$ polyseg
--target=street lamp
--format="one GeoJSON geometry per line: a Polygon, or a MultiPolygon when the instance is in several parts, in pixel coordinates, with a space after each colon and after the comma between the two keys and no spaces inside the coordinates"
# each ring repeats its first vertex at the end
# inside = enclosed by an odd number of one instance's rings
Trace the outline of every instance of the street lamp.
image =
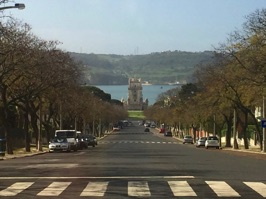
{"type": "Polygon", "coordinates": [[[16,8],[20,10],[25,9],[25,4],[19,3],[17,3],[13,6],[0,7],[0,10],[11,9],[16,8]]]}

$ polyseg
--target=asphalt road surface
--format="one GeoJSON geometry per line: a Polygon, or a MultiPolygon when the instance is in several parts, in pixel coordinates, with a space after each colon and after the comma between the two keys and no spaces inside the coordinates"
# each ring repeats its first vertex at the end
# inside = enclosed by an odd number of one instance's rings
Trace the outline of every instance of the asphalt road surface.
{"type": "Polygon", "coordinates": [[[191,144],[185,144],[171,137],[165,137],[154,129],[149,132],[144,132],[144,126],[138,126],[136,121],[133,125],[112,133],[100,140],[95,148],[91,147],[87,149],[69,153],[48,153],[36,156],[0,161],[0,198],[15,198],[19,199],[42,198],[108,198],[112,199],[131,198],[156,198],[160,199],[177,198],[200,198],[204,199],[223,198],[246,198],[257,199],[266,198],[266,155],[242,154],[223,150],[198,148],[191,144]]]}

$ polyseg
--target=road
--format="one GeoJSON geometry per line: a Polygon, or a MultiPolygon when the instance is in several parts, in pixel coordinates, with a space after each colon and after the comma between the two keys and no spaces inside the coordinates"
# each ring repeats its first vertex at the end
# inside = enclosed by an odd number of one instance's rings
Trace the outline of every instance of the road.
{"type": "Polygon", "coordinates": [[[255,199],[266,198],[266,155],[243,154],[222,150],[198,148],[190,144],[185,144],[171,137],[165,137],[152,128],[150,132],[144,132],[144,127],[136,125],[130,126],[113,133],[98,141],[98,145],[81,151],[68,153],[48,153],[36,156],[6,160],[0,162],[0,198],[6,197],[19,199],[42,198],[108,198],[112,199],[131,198],[156,198],[160,199],[177,198],[200,198],[204,199],[211,198],[250,198],[255,199]]]}

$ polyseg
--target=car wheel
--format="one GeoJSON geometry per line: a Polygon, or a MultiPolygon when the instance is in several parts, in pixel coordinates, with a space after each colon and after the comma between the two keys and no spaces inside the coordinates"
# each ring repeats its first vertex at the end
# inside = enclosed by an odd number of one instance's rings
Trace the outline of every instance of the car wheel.
{"type": "Polygon", "coordinates": [[[219,147],[216,147],[216,149],[219,149],[219,147]]]}

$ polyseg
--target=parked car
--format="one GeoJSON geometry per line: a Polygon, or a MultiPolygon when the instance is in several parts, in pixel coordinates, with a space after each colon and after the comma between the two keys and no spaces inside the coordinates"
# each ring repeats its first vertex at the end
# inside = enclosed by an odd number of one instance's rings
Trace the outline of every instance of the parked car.
{"type": "Polygon", "coordinates": [[[150,127],[151,124],[148,122],[147,122],[143,125],[146,127],[150,127]]]}
{"type": "Polygon", "coordinates": [[[198,147],[205,146],[205,142],[207,138],[205,137],[200,137],[196,142],[196,147],[198,147]]]}
{"type": "Polygon", "coordinates": [[[93,135],[93,140],[94,138],[95,145],[99,145],[98,144],[96,136],[93,135]]]}
{"type": "Polygon", "coordinates": [[[144,132],[150,132],[150,129],[148,127],[144,129],[144,132]]]}
{"type": "Polygon", "coordinates": [[[188,143],[193,144],[194,143],[193,140],[192,136],[188,135],[187,135],[184,137],[183,144],[188,143]]]}
{"type": "Polygon", "coordinates": [[[221,148],[220,147],[219,141],[218,137],[214,136],[208,136],[205,143],[205,148],[208,149],[210,147],[215,147],[217,149],[221,148]]]}
{"type": "Polygon", "coordinates": [[[78,147],[78,148],[82,150],[83,149],[89,148],[88,147],[88,143],[84,136],[82,134],[80,137],[79,135],[77,139],[78,147]]]}
{"type": "Polygon", "coordinates": [[[121,128],[118,124],[115,124],[113,127],[113,131],[120,131],[120,127],[121,128]]]}
{"type": "Polygon", "coordinates": [[[164,136],[167,136],[172,137],[172,132],[170,131],[166,131],[164,134],[164,136]]]}
{"type": "Polygon", "coordinates": [[[154,123],[153,123],[149,126],[152,128],[156,128],[156,124],[154,123]]]}
{"type": "Polygon", "coordinates": [[[160,128],[159,134],[160,133],[165,133],[165,129],[164,128],[160,128]]]}
{"type": "Polygon", "coordinates": [[[70,146],[66,138],[56,138],[52,139],[49,143],[49,152],[62,151],[70,151],[70,146]]]}
{"type": "Polygon", "coordinates": [[[88,144],[88,146],[90,146],[95,147],[96,145],[96,143],[93,135],[85,135],[84,137],[88,144]]]}

